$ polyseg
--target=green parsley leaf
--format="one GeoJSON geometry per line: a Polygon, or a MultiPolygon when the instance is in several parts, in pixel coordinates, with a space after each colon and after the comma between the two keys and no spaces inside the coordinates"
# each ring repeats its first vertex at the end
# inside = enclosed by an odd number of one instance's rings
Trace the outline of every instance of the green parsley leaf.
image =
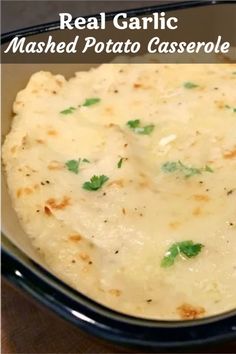
{"type": "Polygon", "coordinates": [[[151,134],[151,133],[153,130],[155,126],[152,124],[142,127],[135,128],[134,131],[139,134],[147,135],[151,134]]]}
{"type": "Polygon", "coordinates": [[[161,168],[164,172],[174,172],[178,170],[178,163],[176,162],[167,162],[163,164],[161,168]]]}
{"type": "Polygon", "coordinates": [[[228,105],[225,105],[225,108],[230,109],[232,109],[233,112],[236,112],[236,108],[232,107],[228,105]]]}
{"type": "Polygon", "coordinates": [[[138,119],[134,120],[131,120],[127,122],[127,125],[132,129],[138,128],[140,125],[140,120],[138,119]]]}
{"type": "Polygon", "coordinates": [[[180,253],[181,253],[187,257],[187,258],[191,258],[197,256],[200,252],[201,250],[204,246],[202,244],[198,243],[194,244],[193,241],[184,241],[180,243],[179,242],[179,247],[180,253]]]}
{"type": "Polygon", "coordinates": [[[151,134],[155,127],[153,124],[147,125],[142,127],[141,125],[140,127],[140,120],[138,119],[134,120],[131,120],[127,122],[127,124],[134,132],[138,134],[147,135],[151,134]]]}
{"type": "Polygon", "coordinates": [[[79,170],[79,166],[81,161],[81,159],[77,159],[79,160],[70,160],[65,163],[65,164],[69,171],[74,172],[72,173],[78,174],[79,170]]]}
{"type": "Polygon", "coordinates": [[[173,265],[175,261],[175,259],[178,255],[179,253],[179,249],[177,244],[173,244],[167,251],[161,262],[161,267],[168,267],[173,265]]]}
{"type": "Polygon", "coordinates": [[[193,176],[201,174],[203,172],[214,172],[212,168],[211,167],[207,165],[203,168],[197,168],[188,166],[184,164],[179,160],[180,161],[169,161],[164,163],[161,167],[162,171],[166,173],[170,173],[178,171],[182,173],[183,173],[186,178],[189,178],[193,176]]]}
{"type": "Polygon", "coordinates": [[[80,157],[78,160],[73,160],[75,159],[67,161],[65,164],[69,171],[74,172],[76,174],[80,173],[79,172],[79,167],[81,162],[90,163],[90,161],[85,158],[81,159],[80,157]]]}
{"type": "Polygon", "coordinates": [[[75,107],[70,107],[66,109],[61,111],[60,113],[65,115],[73,113],[76,109],[75,107]]]}
{"type": "Polygon", "coordinates": [[[184,241],[175,243],[171,246],[169,248],[166,253],[161,262],[161,266],[167,268],[165,267],[169,267],[173,265],[175,261],[177,256],[181,254],[187,257],[188,258],[196,257],[200,252],[204,246],[203,244],[197,243],[194,244],[193,241],[189,240],[191,241],[184,241]]]}
{"type": "Polygon", "coordinates": [[[181,172],[184,173],[185,177],[188,178],[198,174],[201,174],[202,170],[198,168],[190,167],[185,165],[180,161],[178,161],[179,167],[181,172]]]}
{"type": "Polygon", "coordinates": [[[107,176],[103,175],[98,176],[94,175],[91,179],[83,184],[83,189],[91,191],[95,191],[101,188],[104,183],[110,179],[107,176]]]}
{"type": "Polygon", "coordinates": [[[196,84],[191,82],[185,82],[184,84],[184,88],[188,89],[192,89],[200,86],[196,84]]]}
{"type": "Polygon", "coordinates": [[[206,165],[204,170],[207,172],[213,173],[214,171],[210,166],[206,165]]]}
{"type": "Polygon", "coordinates": [[[235,70],[232,74],[236,75],[236,71],[235,70]]]}
{"type": "Polygon", "coordinates": [[[120,168],[121,168],[124,158],[120,158],[120,159],[117,164],[117,167],[120,168]]]}
{"type": "Polygon", "coordinates": [[[87,99],[86,99],[82,105],[82,106],[87,107],[95,104],[100,102],[102,100],[99,98],[89,98],[87,99]]]}

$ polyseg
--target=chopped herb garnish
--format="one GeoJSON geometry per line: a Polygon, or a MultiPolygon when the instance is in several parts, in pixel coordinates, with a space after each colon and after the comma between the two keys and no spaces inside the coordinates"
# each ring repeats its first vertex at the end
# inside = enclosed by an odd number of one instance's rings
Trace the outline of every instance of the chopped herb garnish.
{"type": "Polygon", "coordinates": [[[174,172],[178,170],[179,169],[178,164],[177,162],[167,162],[162,165],[162,170],[165,172],[174,172]]]}
{"type": "Polygon", "coordinates": [[[232,74],[236,75],[236,71],[235,70],[232,74]]]}
{"type": "Polygon", "coordinates": [[[149,125],[135,129],[135,133],[136,132],[139,134],[147,135],[151,134],[154,128],[154,126],[155,125],[151,124],[149,125]]]}
{"type": "Polygon", "coordinates": [[[184,164],[179,160],[180,161],[174,162],[176,161],[168,162],[164,163],[161,167],[162,171],[167,172],[165,173],[170,173],[178,171],[184,174],[186,178],[192,177],[193,176],[198,175],[205,171],[206,172],[214,172],[211,167],[210,168],[207,164],[204,168],[197,168],[188,166],[184,164]]]}
{"type": "Polygon", "coordinates": [[[134,120],[131,120],[127,122],[127,124],[135,133],[140,134],[147,135],[151,134],[154,129],[155,126],[152,124],[144,126],[140,126],[140,120],[138,119],[134,120]]]}
{"type": "Polygon", "coordinates": [[[227,104],[226,103],[225,108],[232,110],[234,112],[236,112],[236,108],[232,107],[227,104]]]}
{"type": "Polygon", "coordinates": [[[138,128],[140,125],[140,120],[138,119],[134,120],[131,120],[127,122],[127,125],[132,129],[138,128]]]}
{"type": "Polygon", "coordinates": [[[164,267],[169,267],[173,265],[175,261],[177,256],[180,255],[186,256],[187,258],[191,258],[197,256],[200,252],[204,245],[203,245],[199,243],[193,243],[193,241],[181,241],[183,242],[178,242],[173,244],[167,251],[164,257],[161,262],[161,266],[164,267]]]}
{"type": "Polygon", "coordinates": [[[76,109],[75,107],[70,107],[66,109],[61,111],[60,113],[65,115],[73,113],[76,109]]]}
{"type": "Polygon", "coordinates": [[[200,86],[192,82],[185,82],[184,84],[184,88],[188,89],[192,89],[197,87],[200,86]]]}
{"type": "Polygon", "coordinates": [[[120,168],[121,168],[124,158],[120,158],[120,159],[117,164],[117,167],[120,168]]]}
{"type": "Polygon", "coordinates": [[[79,160],[70,160],[65,163],[65,164],[69,171],[74,172],[72,173],[78,174],[79,170],[79,166],[81,161],[81,159],[77,159],[79,160]]]}
{"type": "Polygon", "coordinates": [[[204,169],[204,171],[208,172],[213,173],[214,171],[210,166],[206,165],[204,169]]]}
{"type": "Polygon", "coordinates": [[[186,178],[188,178],[195,175],[201,174],[202,170],[198,168],[192,167],[187,166],[185,165],[180,161],[178,161],[179,167],[180,165],[180,169],[184,174],[186,178]]]}
{"type": "Polygon", "coordinates": [[[83,106],[87,107],[95,104],[100,102],[102,100],[99,98],[89,98],[87,99],[86,99],[82,105],[83,106]]]}
{"type": "Polygon", "coordinates": [[[110,179],[107,176],[103,175],[98,176],[94,175],[91,179],[83,184],[83,189],[91,191],[95,191],[101,188],[104,183],[110,179]]]}
{"type": "Polygon", "coordinates": [[[79,172],[79,167],[81,162],[89,163],[90,161],[85,158],[81,159],[80,157],[78,160],[73,160],[75,159],[67,161],[65,164],[69,171],[74,172],[72,173],[78,174],[79,172]]]}

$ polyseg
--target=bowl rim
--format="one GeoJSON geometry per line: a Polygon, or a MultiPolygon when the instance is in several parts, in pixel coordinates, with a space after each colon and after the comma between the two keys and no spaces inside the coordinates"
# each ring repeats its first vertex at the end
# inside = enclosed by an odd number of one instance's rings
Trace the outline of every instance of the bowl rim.
{"type": "MultiPolygon", "coordinates": [[[[236,339],[236,309],[225,313],[200,319],[184,321],[178,320],[174,321],[156,320],[141,318],[121,313],[98,303],[72,288],[48,271],[39,265],[18,248],[2,232],[2,275],[9,281],[55,312],[61,317],[89,332],[100,337],[120,344],[136,346],[146,348],[179,348],[203,345],[236,339]]],[[[178,10],[195,7],[235,4],[235,0],[194,0],[151,6],[134,9],[123,10],[130,16],[144,15],[156,11],[165,11],[178,10]]],[[[2,34],[1,39],[2,44],[9,42],[14,36],[29,36],[51,31],[59,30],[59,21],[52,22],[21,29],[2,34]]],[[[119,11],[106,13],[106,19],[111,20],[119,11]]],[[[99,17],[99,15],[83,16],[87,18],[93,16],[99,17]]]]}

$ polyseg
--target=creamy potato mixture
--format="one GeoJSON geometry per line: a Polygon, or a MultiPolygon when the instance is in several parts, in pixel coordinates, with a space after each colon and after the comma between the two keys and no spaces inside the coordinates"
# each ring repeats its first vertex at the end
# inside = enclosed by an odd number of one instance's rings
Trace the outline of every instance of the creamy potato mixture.
{"type": "Polygon", "coordinates": [[[34,73],[25,89],[18,93],[14,106],[15,115],[10,132],[6,138],[3,149],[3,156],[9,190],[15,210],[24,229],[52,272],[76,289],[101,303],[124,313],[155,319],[193,319],[212,315],[236,308],[236,64],[106,64],[86,72],[79,72],[68,81],[62,76],[44,72],[34,73]]]}

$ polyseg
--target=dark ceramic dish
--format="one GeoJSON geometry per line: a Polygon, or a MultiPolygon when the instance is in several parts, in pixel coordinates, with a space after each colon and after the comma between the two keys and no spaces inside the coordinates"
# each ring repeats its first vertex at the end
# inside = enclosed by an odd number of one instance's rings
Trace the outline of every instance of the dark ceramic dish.
{"type": "MultiPolygon", "coordinates": [[[[163,321],[142,319],[122,314],[105,307],[74,290],[47,271],[43,264],[34,253],[25,234],[22,230],[12,209],[3,177],[2,196],[3,229],[2,244],[2,274],[11,282],[28,293],[62,317],[85,330],[93,334],[115,342],[147,349],[168,348],[181,348],[227,341],[236,340],[236,309],[230,312],[200,320],[185,321],[163,321]]],[[[59,72],[67,76],[71,75],[74,71],[87,68],[92,65],[74,65],[58,64],[58,66],[46,64],[16,64],[3,64],[3,78],[3,101],[2,123],[4,136],[9,130],[12,104],[16,94],[26,83],[33,72],[40,70],[49,70],[55,73],[59,72]]],[[[226,5],[227,1],[215,2],[193,1],[182,3],[128,11],[129,16],[149,14],[155,11],[167,11],[187,9],[193,11],[197,7],[202,7],[202,5],[215,6],[219,3],[226,5]]],[[[30,36],[53,30],[60,35],[60,31],[56,31],[59,26],[58,22],[35,27],[4,35],[2,39],[5,44],[14,36],[19,35],[30,36]]],[[[115,14],[109,14],[110,19],[115,14]]]]}

